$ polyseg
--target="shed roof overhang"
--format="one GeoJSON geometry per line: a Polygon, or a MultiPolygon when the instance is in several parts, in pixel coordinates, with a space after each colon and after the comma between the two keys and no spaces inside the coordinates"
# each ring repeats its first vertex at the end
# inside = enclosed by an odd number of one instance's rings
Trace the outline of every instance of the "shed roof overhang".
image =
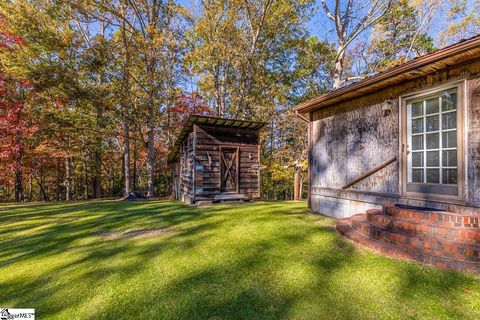
{"type": "Polygon", "coordinates": [[[180,147],[183,141],[193,129],[193,125],[198,125],[219,127],[233,129],[237,129],[258,131],[266,125],[266,123],[262,122],[234,119],[214,117],[195,115],[191,115],[186,122],[178,136],[168,156],[168,163],[174,162],[178,160],[180,147]]]}
{"type": "Polygon", "coordinates": [[[414,59],[406,63],[397,66],[347,86],[343,87],[302,103],[295,107],[296,112],[301,113],[307,113],[372,93],[379,90],[399,83],[417,78],[457,65],[480,58],[480,35],[471,38],[457,43],[423,56],[414,59]]]}

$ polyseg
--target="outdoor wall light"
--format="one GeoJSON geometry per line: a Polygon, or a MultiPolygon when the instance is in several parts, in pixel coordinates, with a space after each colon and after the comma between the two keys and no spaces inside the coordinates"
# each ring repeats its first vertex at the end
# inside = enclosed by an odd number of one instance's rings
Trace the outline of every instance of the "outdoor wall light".
{"type": "Polygon", "coordinates": [[[393,104],[393,100],[391,99],[385,100],[382,106],[382,116],[385,117],[389,116],[392,112],[393,104]]]}

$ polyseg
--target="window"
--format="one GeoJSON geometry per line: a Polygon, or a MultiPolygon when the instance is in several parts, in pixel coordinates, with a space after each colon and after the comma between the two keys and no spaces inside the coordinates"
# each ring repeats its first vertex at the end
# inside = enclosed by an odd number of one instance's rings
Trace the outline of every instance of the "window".
{"type": "Polygon", "coordinates": [[[429,94],[422,95],[411,98],[405,100],[406,108],[406,137],[404,137],[408,151],[405,156],[406,164],[404,168],[406,172],[406,192],[420,194],[443,195],[455,197],[461,197],[460,187],[462,151],[461,124],[462,109],[460,102],[461,85],[429,94]]]}

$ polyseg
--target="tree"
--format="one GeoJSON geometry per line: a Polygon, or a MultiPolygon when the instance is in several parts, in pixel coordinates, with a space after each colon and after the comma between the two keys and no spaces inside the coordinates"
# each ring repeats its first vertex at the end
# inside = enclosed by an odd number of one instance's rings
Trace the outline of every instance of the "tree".
{"type": "Polygon", "coordinates": [[[345,57],[348,46],[363,32],[369,28],[379,20],[391,8],[392,0],[355,1],[349,0],[344,4],[339,0],[334,1],[333,11],[329,7],[326,0],[321,0],[324,11],[328,19],[333,22],[336,33],[337,43],[335,59],[335,68],[333,74],[333,89],[339,88],[347,81],[354,80],[351,78],[344,79],[345,57]]]}
{"type": "Polygon", "coordinates": [[[434,50],[433,39],[429,37],[425,28],[425,21],[421,17],[416,7],[410,4],[410,0],[398,0],[393,2],[392,7],[374,26],[371,35],[371,40],[367,48],[363,47],[359,48],[358,53],[362,56],[367,68],[367,74],[373,74],[385,70],[394,66],[408,61],[418,56],[426,54],[434,50]]]}
{"type": "Polygon", "coordinates": [[[219,116],[267,119],[274,113],[276,106],[286,104],[294,83],[296,58],[307,34],[306,23],[313,11],[313,2],[308,0],[299,1],[287,0],[278,1],[264,0],[246,0],[242,1],[222,0],[202,1],[203,15],[199,18],[190,35],[191,50],[186,57],[187,69],[192,71],[199,80],[199,88],[202,95],[219,116]]]}
{"type": "MultiPolygon", "coordinates": [[[[10,176],[10,172],[13,172],[14,196],[16,201],[23,201],[24,197],[23,191],[22,162],[25,155],[25,144],[27,139],[31,137],[36,130],[35,124],[30,122],[29,114],[30,110],[26,104],[27,95],[32,89],[28,82],[24,80],[15,80],[6,76],[0,72],[0,161],[7,163],[7,170],[2,172],[0,178],[0,182],[7,184],[11,183],[10,176]],[[7,176],[2,175],[7,174],[7,176]]],[[[21,39],[16,39],[7,34],[1,34],[0,47],[6,48],[10,51],[12,43],[19,43],[21,39]]]]}
{"type": "Polygon", "coordinates": [[[178,97],[173,105],[166,110],[168,115],[165,123],[164,132],[167,138],[169,148],[173,146],[174,140],[181,129],[191,115],[215,116],[215,114],[208,105],[204,103],[203,98],[197,93],[190,94],[183,94],[178,97]]]}
{"type": "Polygon", "coordinates": [[[480,0],[450,0],[451,5],[448,14],[448,21],[449,23],[447,28],[442,35],[443,41],[448,43],[455,42],[478,35],[480,31],[480,0]]]}

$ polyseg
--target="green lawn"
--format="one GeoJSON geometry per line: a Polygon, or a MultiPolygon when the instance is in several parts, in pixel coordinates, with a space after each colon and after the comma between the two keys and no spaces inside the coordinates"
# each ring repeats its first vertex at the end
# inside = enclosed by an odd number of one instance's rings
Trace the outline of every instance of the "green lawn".
{"type": "Polygon", "coordinates": [[[35,307],[38,319],[380,319],[432,318],[480,319],[480,276],[443,271],[412,263],[389,259],[355,247],[335,234],[333,219],[309,214],[303,202],[259,202],[252,204],[227,204],[194,208],[177,202],[161,201],[130,202],[108,201],[102,202],[62,204],[46,204],[14,208],[8,207],[0,208],[0,307],[35,307]],[[139,229],[153,229],[162,231],[154,237],[122,236],[122,233],[139,229]]]}

